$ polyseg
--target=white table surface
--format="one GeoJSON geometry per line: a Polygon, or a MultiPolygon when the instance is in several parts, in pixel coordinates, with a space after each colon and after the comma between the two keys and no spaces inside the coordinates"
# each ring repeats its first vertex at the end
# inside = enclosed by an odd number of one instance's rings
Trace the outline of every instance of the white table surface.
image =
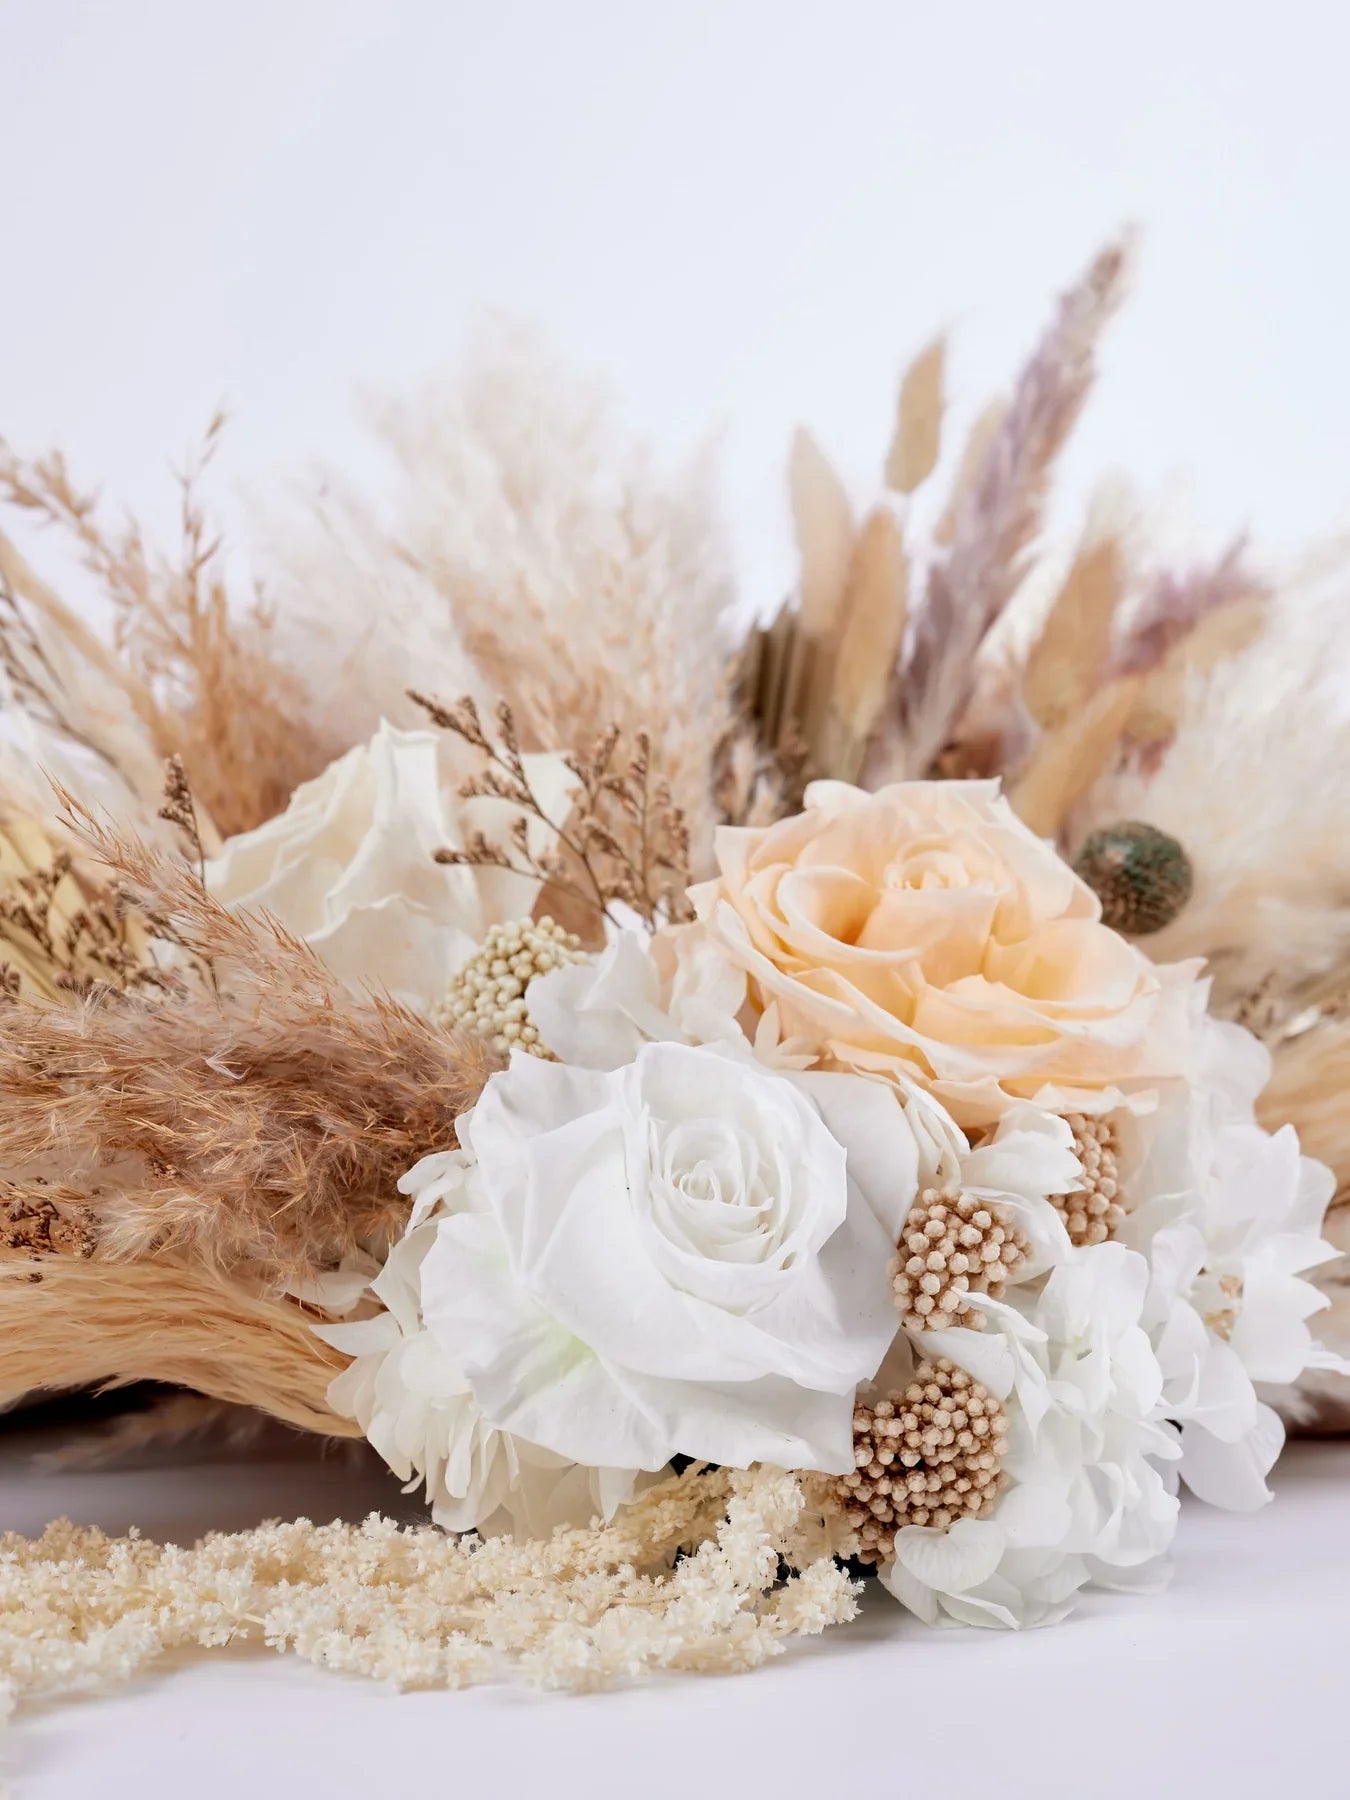
{"type": "MultiPolygon", "coordinates": [[[[1020,1635],[972,1631],[928,1632],[877,1590],[859,1622],[801,1646],[760,1672],[736,1678],[671,1677],[631,1690],[577,1698],[500,1685],[457,1693],[400,1694],[267,1652],[229,1651],[175,1666],[104,1698],[18,1714],[4,1743],[5,1794],[14,1800],[253,1799],[274,1796],[489,1800],[496,1796],[752,1796],[756,1799],[979,1795],[1085,1800],[1342,1795],[1350,1784],[1347,1732],[1350,1709],[1350,1443],[1296,1444],[1278,1470],[1276,1502],[1260,1516],[1229,1516],[1192,1503],[1183,1512],[1174,1585],[1163,1597],[1094,1596],[1062,1627],[1020,1635]]],[[[178,1539],[276,1516],[357,1517],[392,1498],[380,1472],[296,1449],[269,1453],[264,1461],[56,1475],[34,1472],[19,1437],[0,1440],[0,1522],[30,1532],[53,1516],[178,1539]]]]}

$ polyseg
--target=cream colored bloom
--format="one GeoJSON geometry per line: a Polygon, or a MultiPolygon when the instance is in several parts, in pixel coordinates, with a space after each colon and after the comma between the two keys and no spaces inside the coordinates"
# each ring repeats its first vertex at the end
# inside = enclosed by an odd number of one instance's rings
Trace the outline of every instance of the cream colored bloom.
{"type": "Polygon", "coordinates": [[[838,782],[816,782],[807,790],[804,812],[765,829],[725,829],[717,839],[720,878],[692,890],[700,917],[749,979],[760,1005],[778,1002],[784,1034],[811,1039],[824,1059],[854,1069],[917,1080],[940,1098],[963,1126],[986,1125],[1019,1099],[1036,1098],[1061,1110],[1101,1111],[1160,1079],[1186,1073],[1189,1051],[1188,995],[1196,965],[1159,968],[1100,921],[1099,901],[1058,856],[1017,819],[993,782],[913,782],[869,794],[838,782]]]}
{"type": "Polygon", "coordinates": [[[781,1076],[710,1049],[649,1042],[629,1065],[613,1071],[584,1070],[519,1055],[492,1080],[459,1131],[476,1162],[481,1209],[447,1215],[421,1267],[422,1314],[433,1339],[466,1378],[482,1415],[499,1429],[589,1466],[657,1470],[677,1453],[743,1468],[757,1461],[840,1472],[852,1466],[852,1410],[856,1384],[874,1374],[897,1330],[887,1263],[917,1184],[918,1146],[895,1094],[884,1085],[839,1073],[781,1076]]]}
{"type": "MultiPolygon", "coordinates": [[[[284,813],[228,840],[207,870],[208,888],[224,904],[267,912],[308,943],[336,973],[354,982],[380,985],[417,1010],[428,1011],[441,997],[451,974],[468,958],[491,924],[530,913],[539,883],[501,870],[440,866],[432,858],[439,847],[462,844],[474,828],[497,836],[515,813],[505,802],[489,799],[461,800],[458,786],[478,765],[467,747],[431,731],[403,731],[383,722],[373,739],[338,758],[322,775],[298,788],[284,813]]],[[[527,757],[530,777],[546,806],[560,800],[572,782],[560,757],[527,757]]]]}

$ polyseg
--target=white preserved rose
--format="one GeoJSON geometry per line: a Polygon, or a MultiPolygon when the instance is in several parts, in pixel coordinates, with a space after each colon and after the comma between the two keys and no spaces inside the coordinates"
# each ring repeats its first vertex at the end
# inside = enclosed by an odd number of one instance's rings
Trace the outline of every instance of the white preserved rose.
{"type": "MultiPolygon", "coordinates": [[[[538,894],[538,881],[496,868],[443,867],[433,860],[437,848],[463,845],[473,829],[497,836],[519,812],[501,799],[459,797],[459,784],[477,767],[472,751],[440,733],[401,730],[385,722],[368,744],[356,746],[294,792],[285,811],[251,831],[229,838],[207,869],[207,885],[225,905],[267,912],[313,948],[334,972],[350,981],[381,986],[415,1009],[427,1011],[442,997],[449,978],[475,950],[490,925],[529,913],[538,894]]],[[[575,782],[559,756],[526,757],[530,779],[545,806],[565,811],[565,794],[575,782]]]]}
{"type": "Polygon", "coordinates": [[[677,1453],[745,1468],[756,1461],[841,1472],[851,1466],[854,1387],[874,1373],[896,1332],[887,1262],[917,1182],[917,1143],[894,1093],[881,1084],[845,1075],[782,1076],[707,1049],[653,1043],[618,1071],[580,1070],[521,1056],[491,1081],[460,1133],[478,1163],[480,1207],[445,1218],[420,1270],[425,1323],[494,1425],[583,1464],[655,1470],[677,1453]]]}

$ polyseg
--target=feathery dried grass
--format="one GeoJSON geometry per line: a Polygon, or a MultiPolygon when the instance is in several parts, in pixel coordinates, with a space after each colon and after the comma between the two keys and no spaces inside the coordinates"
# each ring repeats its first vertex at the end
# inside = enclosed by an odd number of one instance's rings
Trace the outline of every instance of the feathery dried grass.
{"type": "Polygon", "coordinates": [[[1020,377],[1007,410],[985,446],[969,484],[958,492],[950,525],[951,545],[932,565],[901,678],[897,726],[878,746],[875,759],[880,777],[926,774],[958,724],[973,688],[975,652],[1011,599],[1026,569],[1026,554],[1040,531],[1048,479],[1059,452],[1077,420],[1093,380],[1097,339],[1124,296],[1128,256],[1124,242],[1101,251],[1081,280],[1062,297],[1055,320],[1020,377]]]}
{"type": "Polygon", "coordinates": [[[109,994],[66,1009],[26,1003],[0,1009],[0,1168],[40,1167],[54,1182],[85,1191],[96,1214],[101,1254],[122,1260],[175,1251],[201,1268],[247,1266],[262,1280],[276,1284],[334,1265],[357,1247],[398,1227],[406,1209],[395,1183],[422,1154],[454,1144],[455,1119],[477,1096],[494,1062],[480,1039],[453,1039],[381,994],[352,995],[309,950],[273,922],[227,911],[203,891],[195,875],[140,840],[124,838],[77,811],[74,823],[131,901],[189,964],[178,993],[160,1002],[109,994]]]}
{"type": "Polygon", "coordinates": [[[1272,1045],[1272,1078],[1258,1100],[1257,1112],[1263,1125],[1271,1131],[1288,1122],[1296,1128],[1304,1153],[1328,1165],[1337,1177],[1337,1205],[1350,1202],[1350,1014],[1328,1017],[1309,1029],[1272,1045]]]}
{"type": "Polygon", "coordinates": [[[218,445],[223,416],[210,423],[198,460],[180,478],[180,546],[174,558],[154,553],[134,520],[112,529],[102,521],[97,496],[77,490],[59,453],[26,462],[0,439],[0,499],[66,535],[113,608],[113,647],[107,648],[6,545],[0,567],[6,581],[5,658],[31,677],[10,681],[13,698],[63,735],[91,747],[123,776],[130,791],[145,803],[153,800],[163,759],[181,755],[203,814],[223,837],[251,828],[283,809],[296,785],[320,772],[345,744],[315,727],[304,685],[276,654],[272,615],[258,595],[242,610],[230,603],[221,540],[210,528],[199,496],[200,479],[218,445]]]}
{"type": "MultiPolygon", "coordinates": [[[[1236,655],[1228,654],[1205,672],[1192,668],[1185,678],[1170,742],[1098,781],[1072,822],[1072,840],[1114,820],[1140,818],[1175,837],[1185,847],[1196,875],[1193,895],[1176,920],[1149,940],[1150,954],[1162,962],[1198,955],[1209,959],[1219,1008],[1233,1012],[1263,990],[1279,1012],[1298,1006],[1307,987],[1350,973],[1350,715],[1334,686],[1345,576],[1311,593],[1286,594],[1267,630],[1236,655]]],[[[1239,607],[1211,613],[1176,651],[1182,654],[1212,627],[1239,616],[1239,607]]]]}
{"type": "Polygon", "coordinates": [[[374,508],[331,479],[316,510],[320,533],[276,532],[273,553],[290,572],[282,628],[302,636],[304,658],[358,736],[369,734],[381,716],[406,721],[408,687],[509,702],[526,749],[575,750],[590,741],[599,722],[617,722],[627,740],[650,730],[657,765],[689,823],[698,859],[710,853],[715,749],[733,722],[727,659],[718,653],[732,597],[729,556],[703,462],[669,479],[658,474],[645,450],[618,437],[596,392],[563,375],[525,334],[504,332],[481,342],[456,386],[379,407],[374,428],[396,463],[396,478],[387,509],[374,508]]]}
{"type": "Polygon", "coordinates": [[[327,1406],[326,1389],[347,1360],[318,1339],[304,1310],[290,1302],[259,1295],[200,1271],[155,1262],[123,1266],[96,1260],[46,1258],[37,1269],[28,1260],[0,1258],[0,1404],[34,1392],[124,1386],[143,1379],[175,1383],[216,1399],[256,1408],[301,1429],[337,1436],[358,1435],[360,1429],[327,1406]]]}
{"type": "Polygon", "coordinates": [[[1023,692],[1027,709],[1044,730],[1056,730],[1068,722],[1097,692],[1108,659],[1115,616],[1123,595],[1122,545],[1113,530],[1094,531],[1090,525],[1027,659],[1023,677],[1023,692]]]}

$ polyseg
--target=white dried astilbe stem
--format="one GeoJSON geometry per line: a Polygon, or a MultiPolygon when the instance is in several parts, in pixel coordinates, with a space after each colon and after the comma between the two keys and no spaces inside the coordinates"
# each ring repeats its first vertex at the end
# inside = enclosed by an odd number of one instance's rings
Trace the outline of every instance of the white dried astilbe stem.
{"type": "Polygon", "coordinates": [[[788,1639],[848,1620],[856,1610],[856,1585],[837,1567],[795,1476],[759,1468],[746,1473],[689,1471],[646,1492],[610,1526],[561,1533],[538,1543],[451,1537],[430,1528],[405,1529],[374,1515],[361,1526],[272,1523],[250,1532],[211,1535],[189,1550],[136,1538],[115,1539],[59,1521],[33,1542],[11,1534],[0,1540],[0,1692],[34,1699],[94,1690],[131,1678],[169,1652],[253,1640],[324,1665],[410,1687],[459,1687],[495,1674],[508,1659],[527,1680],[550,1686],[594,1688],[664,1668],[712,1672],[748,1669],[780,1651],[788,1639]],[[801,1570],[780,1582],[783,1561],[801,1570]]]}

